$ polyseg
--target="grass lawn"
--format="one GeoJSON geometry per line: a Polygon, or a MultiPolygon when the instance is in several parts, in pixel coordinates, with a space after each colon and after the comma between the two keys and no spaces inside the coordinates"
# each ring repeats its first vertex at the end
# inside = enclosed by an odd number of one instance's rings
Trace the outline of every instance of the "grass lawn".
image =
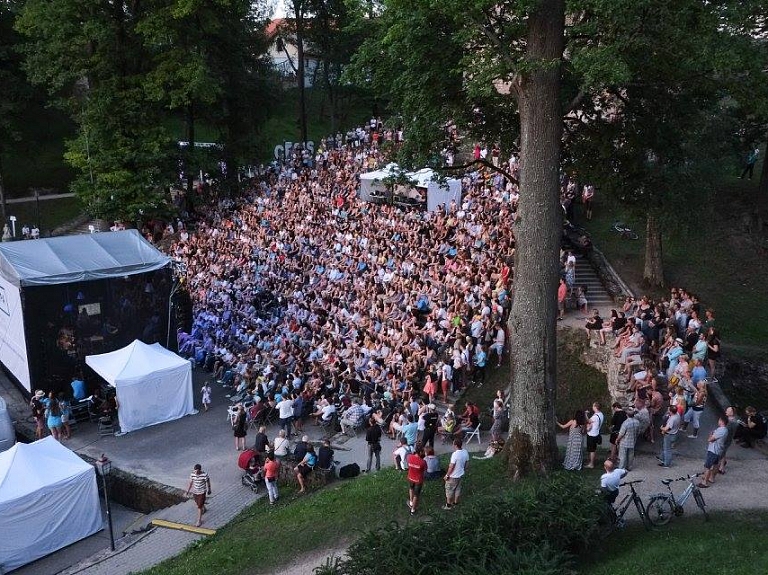
{"type": "MultiPolygon", "coordinates": [[[[390,467],[374,474],[364,475],[352,481],[336,482],[317,492],[299,496],[286,486],[280,486],[281,503],[273,507],[261,500],[242,512],[235,520],[209,538],[202,540],[180,555],[147,571],[145,575],[186,575],[215,573],[219,575],[237,575],[275,572],[274,568],[292,561],[299,555],[325,548],[330,550],[349,542],[365,530],[395,521],[411,521],[407,507],[407,484],[404,475],[390,467]]],[[[471,461],[462,489],[467,501],[492,493],[508,481],[502,473],[500,459],[471,461]]],[[[422,520],[427,515],[437,516],[446,513],[440,509],[444,501],[443,482],[435,479],[425,485],[420,505],[421,511],[415,520],[422,520]]]]}
{"type": "MultiPolygon", "coordinates": [[[[717,325],[721,328],[726,353],[765,357],[768,341],[768,270],[765,250],[744,231],[743,216],[752,212],[757,183],[730,178],[721,182],[713,203],[697,207],[691,223],[677,227],[667,226],[663,239],[664,269],[669,285],[684,287],[699,295],[702,302],[716,311],[717,325]]],[[[631,216],[626,208],[602,196],[595,208],[593,221],[585,223],[597,247],[604,253],[620,275],[641,294],[647,291],[642,287],[645,229],[645,221],[631,216]],[[610,230],[612,221],[622,220],[639,233],[640,239],[636,241],[622,239],[610,230]]],[[[577,221],[585,222],[580,213],[577,221]]],[[[648,294],[658,296],[660,292],[648,294]]]]}
{"type": "Polygon", "coordinates": [[[647,533],[638,525],[633,525],[623,532],[615,535],[595,552],[594,556],[583,562],[579,571],[582,575],[638,575],[672,573],[677,575],[764,575],[768,570],[768,514],[761,513],[716,514],[706,523],[698,517],[675,519],[668,525],[647,533]]]}

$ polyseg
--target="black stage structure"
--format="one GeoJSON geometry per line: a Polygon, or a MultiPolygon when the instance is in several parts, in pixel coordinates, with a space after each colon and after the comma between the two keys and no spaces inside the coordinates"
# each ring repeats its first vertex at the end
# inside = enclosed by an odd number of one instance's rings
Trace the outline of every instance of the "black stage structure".
{"type": "Polygon", "coordinates": [[[169,303],[173,280],[171,260],[148,242],[135,230],[30,240],[0,244],[0,362],[13,381],[28,395],[35,389],[60,391],[67,389],[72,378],[84,365],[85,356],[119,349],[136,339],[149,343],[159,342],[165,346],[168,329],[169,303]]]}

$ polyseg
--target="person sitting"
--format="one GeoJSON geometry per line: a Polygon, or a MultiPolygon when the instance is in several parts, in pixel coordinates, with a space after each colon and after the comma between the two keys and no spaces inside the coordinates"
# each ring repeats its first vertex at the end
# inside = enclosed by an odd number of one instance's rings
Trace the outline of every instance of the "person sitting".
{"type": "Polygon", "coordinates": [[[331,447],[330,440],[325,439],[322,446],[319,449],[317,455],[317,465],[320,469],[327,470],[333,469],[334,463],[333,456],[334,458],[334,451],[331,447]]]}
{"type": "Polygon", "coordinates": [[[425,450],[425,461],[427,465],[426,479],[436,479],[442,476],[444,472],[441,467],[439,458],[435,455],[434,448],[429,445],[425,450]]]}
{"type": "Polygon", "coordinates": [[[292,459],[296,461],[302,461],[309,449],[310,445],[308,435],[303,435],[301,441],[296,443],[293,454],[292,459]]]}
{"type": "Polygon", "coordinates": [[[735,441],[739,442],[742,447],[748,448],[752,448],[755,442],[759,440],[765,439],[768,429],[768,425],[764,416],[758,412],[754,407],[749,406],[745,409],[746,419],[737,428],[734,435],[735,441]]]}
{"type": "Polygon", "coordinates": [[[70,384],[73,392],[73,398],[79,402],[87,397],[87,393],[86,386],[81,375],[77,373],[70,384]]]}
{"type": "Polygon", "coordinates": [[[343,414],[340,421],[341,431],[346,434],[350,430],[359,427],[362,423],[364,416],[364,412],[359,399],[355,399],[353,403],[343,414]]]}
{"type": "Polygon", "coordinates": [[[294,470],[297,480],[300,486],[298,493],[305,493],[305,479],[310,474],[317,462],[317,457],[315,453],[314,447],[309,443],[306,453],[294,470]]]}
{"type": "Polygon", "coordinates": [[[287,434],[284,429],[279,429],[278,435],[275,439],[273,443],[273,447],[272,451],[275,457],[280,461],[281,461],[288,455],[289,451],[289,446],[290,442],[286,436],[287,434]]]}
{"type": "Polygon", "coordinates": [[[592,317],[587,320],[585,324],[585,329],[587,337],[587,341],[589,342],[591,338],[591,332],[594,331],[599,334],[603,327],[603,321],[599,314],[598,310],[594,308],[592,317]]]}
{"type": "Polygon", "coordinates": [[[406,441],[405,436],[399,440],[399,444],[397,448],[393,451],[393,458],[395,465],[396,469],[404,471],[407,470],[407,456],[410,451],[406,441]]]}
{"type": "Polygon", "coordinates": [[[459,429],[454,432],[454,438],[462,438],[464,434],[473,432],[479,424],[479,410],[473,402],[469,401],[461,417],[459,429]]]}

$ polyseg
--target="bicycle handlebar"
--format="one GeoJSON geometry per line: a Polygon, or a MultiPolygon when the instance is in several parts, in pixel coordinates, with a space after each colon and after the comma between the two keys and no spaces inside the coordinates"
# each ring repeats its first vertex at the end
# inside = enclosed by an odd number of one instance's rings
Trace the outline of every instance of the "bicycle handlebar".
{"type": "Polygon", "coordinates": [[[695,473],[697,474],[689,475],[685,476],[674,479],[666,479],[661,481],[664,481],[670,482],[685,481],[694,479],[703,475],[703,473],[695,473]]]}
{"type": "Polygon", "coordinates": [[[635,480],[621,483],[620,486],[628,486],[634,484],[643,482],[645,480],[639,479],[641,480],[635,480]]]}

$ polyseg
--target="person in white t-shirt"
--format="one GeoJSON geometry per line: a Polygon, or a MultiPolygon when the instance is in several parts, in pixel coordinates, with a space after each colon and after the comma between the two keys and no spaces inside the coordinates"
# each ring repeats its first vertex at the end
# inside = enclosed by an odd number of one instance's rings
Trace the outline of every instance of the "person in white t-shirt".
{"type": "Polygon", "coordinates": [[[454,450],[451,456],[449,467],[444,477],[445,485],[446,503],[443,509],[449,510],[458,504],[459,497],[461,493],[461,483],[466,471],[469,459],[468,452],[463,447],[463,442],[461,438],[458,438],[453,441],[454,450]]]}
{"type": "Polygon", "coordinates": [[[597,447],[601,442],[600,430],[604,421],[604,414],[600,411],[601,405],[597,401],[593,405],[593,413],[591,417],[589,417],[587,425],[587,451],[589,455],[589,462],[586,466],[586,468],[594,468],[597,447]]]}
{"type": "Polygon", "coordinates": [[[618,495],[621,482],[628,472],[626,469],[618,468],[614,468],[614,463],[610,460],[605,460],[604,465],[605,473],[601,476],[600,483],[600,488],[606,499],[611,504],[613,504],[618,495]]]}
{"type": "Polygon", "coordinates": [[[287,396],[275,405],[279,412],[279,423],[280,429],[284,430],[289,434],[292,419],[293,417],[293,400],[287,396]]]}

